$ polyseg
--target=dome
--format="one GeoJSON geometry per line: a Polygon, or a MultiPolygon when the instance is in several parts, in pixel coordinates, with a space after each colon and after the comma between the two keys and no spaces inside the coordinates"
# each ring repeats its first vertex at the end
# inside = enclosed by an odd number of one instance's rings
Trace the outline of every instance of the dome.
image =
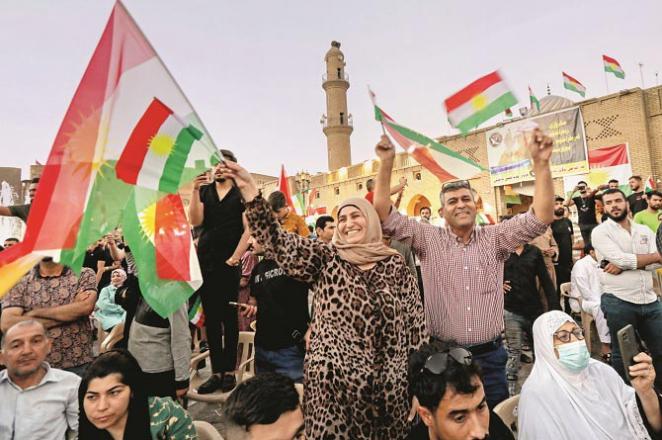
{"type": "Polygon", "coordinates": [[[573,101],[564,97],[554,95],[550,95],[544,97],[540,99],[540,111],[534,108],[533,108],[528,112],[527,116],[533,116],[538,114],[550,112],[566,108],[575,105],[573,101]]]}

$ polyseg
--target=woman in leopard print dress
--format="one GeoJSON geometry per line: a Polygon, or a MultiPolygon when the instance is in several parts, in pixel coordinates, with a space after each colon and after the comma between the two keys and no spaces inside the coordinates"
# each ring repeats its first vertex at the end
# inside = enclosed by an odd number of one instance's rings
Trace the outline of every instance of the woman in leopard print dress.
{"type": "Polygon", "coordinates": [[[228,162],[223,170],[226,177],[234,179],[246,202],[246,213],[252,234],[265,248],[265,256],[276,261],[290,277],[312,284],[315,296],[315,314],[312,324],[314,329],[304,368],[304,409],[306,437],[310,439],[405,439],[408,431],[407,418],[411,403],[407,391],[407,362],[409,353],[427,341],[423,310],[418,291],[416,279],[405,264],[401,256],[381,242],[381,228],[375,209],[364,199],[350,199],[341,205],[338,212],[338,224],[332,245],[284,232],[274,218],[268,204],[260,195],[250,174],[238,165],[228,162]]]}

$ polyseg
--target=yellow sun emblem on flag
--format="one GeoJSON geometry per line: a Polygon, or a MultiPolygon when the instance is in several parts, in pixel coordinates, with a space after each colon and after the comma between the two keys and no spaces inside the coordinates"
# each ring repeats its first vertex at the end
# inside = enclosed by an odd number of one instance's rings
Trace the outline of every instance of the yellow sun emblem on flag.
{"type": "Polygon", "coordinates": [[[484,94],[481,94],[474,96],[471,101],[471,104],[474,110],[479,111],[483,109],[487,106],[487,98],[484,94]]]}
{"type": "Polygon", "coordinates": [[[153,243],[155,238],[156,230],[156,203],[152,203],[138,214],[138,218],[140,225],[142,233],[153,243]]]}
{"type": "Polygon", "coordinates": [[[167,134],[157,134],[151,138],[149,146],[150,150],[155,154],[161,156],[165,156],[169,155],[175,143],[175,139],[167,134]]]}

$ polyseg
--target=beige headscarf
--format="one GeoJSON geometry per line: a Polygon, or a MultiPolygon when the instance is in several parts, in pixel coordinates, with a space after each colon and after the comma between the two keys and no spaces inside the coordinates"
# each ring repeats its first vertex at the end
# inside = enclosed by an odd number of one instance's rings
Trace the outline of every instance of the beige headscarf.
{"type": "Polygon", "coordinates": [[[381,223],[376,211],[370,202],[363,198],[350,198],[341,203],[338,210],[338,215],[340,215],[342,209],[348,206],[354,206],[365,216],[367,227],[366,233],[361,243],[351,244],[347,243],[339,234],[339,230],[336,226],[332,242],[338,250],[340,257],[344,260],[356,265],[363,265],[380,261],[398,253],[396,250],[385,245],[382,241],[382,234],[381,223]]]}

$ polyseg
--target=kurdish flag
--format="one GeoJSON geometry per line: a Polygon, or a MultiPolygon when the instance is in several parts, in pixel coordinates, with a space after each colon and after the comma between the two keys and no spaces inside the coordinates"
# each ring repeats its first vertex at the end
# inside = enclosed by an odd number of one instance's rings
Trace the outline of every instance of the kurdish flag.
{"type": "Polygon", "coordinates": [[[540,112],[540,103],[536,96],[534,94],[530,86],[528,87],[530,102],[530,107],[532,110],[535,105],[536,110],[540,112]]]}
{"type": "Polygon", "coordinates": [[[192,125],[183,123],[179,118],[174,115],[172,110],[155,97],[134,128],[122,153],[116,165],[116,173],[118,178],[127,183],[170,193],[176,193],[179,187],[183,171],[194,142],[202,138],[203,133],[192,125]]]}
{"type": "Polygon", "coordinates": [[[613,73],[617,77],[624,80],[625,75],[624,71],[619,63],[615,59],[603,54],[602,58],[604,65],[604,71],[608,73],[613,73]]]}
{"type": "Polygon", "coordinates": [[[583,97],[585,97],[586,88],[577,80],[571,76],[564,72],[562,72],[563,77],[564,81],[564,88],[575,92],[579,94],[583,97]]]}
{"type": "Polygon", "coordinates": [[[303,208],[303,200],[300,195],[296,195],[293,197],[289,187],[288,178],[283,163],[281,166],[281,171],[279,179],[279,191],[283,193],[289,208],[294,212],[299,215],[304,215],[303,208]]]}
{"type": "MultiPolygon", "coordinates": [[[[192,247],[192,240],[177,189],[219,161],[217,149],[187,99],[141,31],[121,3],[117,2],[62,122],[40,180],[40,188],[32,205],[24,242],[0,254],[0,280],[14,280],[42,256],[48,255],[78,271],[82,265],[86,247],[119,225],[123,227],[125,239],[135,256],[142,294],[153,309],[163,316],[172,314],[202,282],[197,259],[192,247]]],[[[0,296],[6,292],[7,284],[1,284],[0,296]]]]}
{"type": "Polygon", "coordinates": [[[189,310],[188,316],[189,318],[189,322],[199,328],[202,328],[204,325],[205,317],[202,305],[201,299],[198,295],[193,305],[189,310]]]}
{"type": "Polygon", "coordinates": [[[475,81],[460,91],[444,100],[449,122],[464,134],[505,110],[515,105],[518,102],[497,70],[475,81]]]}
{"type": "Polygon", "coordinates": [[[375,96],[373,92],[369,90],[370,95],[374,105],[375,119],[380,122],[384,128],[399,145],[403,148],[417,161],[443,182],[461,179],[470,179],[476,177],[485,170],[482,166],[430,138],[398,124],[376,104],[375,96]]]}

